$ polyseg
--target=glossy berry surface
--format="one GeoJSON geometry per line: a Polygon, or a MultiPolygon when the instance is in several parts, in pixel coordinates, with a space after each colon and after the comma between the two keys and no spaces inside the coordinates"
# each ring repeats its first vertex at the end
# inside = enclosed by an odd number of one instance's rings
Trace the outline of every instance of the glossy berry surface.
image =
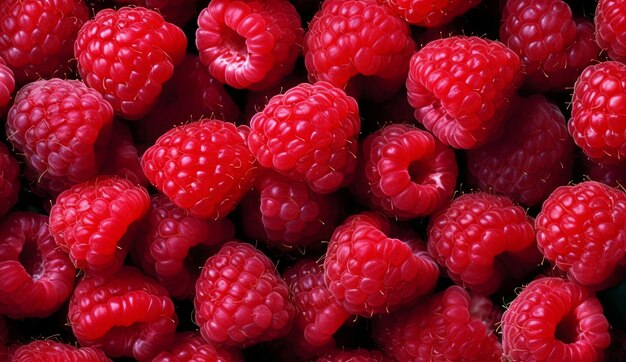
{"type": "Polygon", "coordinates": [[[439,27],[448,23],[458,16],[461,15],[471,8],[478,4],[481,0],[378,0],[378,2],[383,4],[391,9],[398,15],[411,24],[431,28],[439,27]]]}
{"type": "Polygon", "coordinates": [[[86,347],[77,347],[52,340],[35,340],[16,349],[12,356],[11,362],[47,361],[52,362],[107,362],[112,361],[102,351],[96,348],[86,347]]]}
{"type": "Polygon", "coordinates": [[[623,0],[598,0],[594,18],[595,26],[595,38],[600,47],[608,52],[609,57],[613,60],[622,61],[626,60],[626,40],[623,35],[626,25],[624,18],[626,15],[626,11],[623,0]]]}

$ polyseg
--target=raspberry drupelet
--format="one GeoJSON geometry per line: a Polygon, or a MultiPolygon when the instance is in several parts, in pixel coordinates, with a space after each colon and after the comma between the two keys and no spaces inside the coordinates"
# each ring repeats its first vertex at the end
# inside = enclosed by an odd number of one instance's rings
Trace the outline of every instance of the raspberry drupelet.
{"type": "Polygon", "coordinates": [[[11,210],[18,200],[21,187],[20,178],[21,170],[17,160],[10,153],[4,143],[0,143],[0,217],[4,216],[11,210]]]}
{"type": "Polygon", "coordinates": [[[35,361],[62,362],[112,362],[99,348],[85,347],[76,347],[72,345],[54,341],[47,338],[47,340],[36,340],[17,348],[12,354],[11,362],[31,362],[35,361]]]}
{"type": "Polygon", "coordinates": [[[596,7],[594,20],[595,28],[595,38],[599,46],[608,52],[609,57],[613,60],[622,62],[626,61],[626,40],[623,35],[626,30],[626,22],[625,18],[626,14],[625,2],[622,0],[599,0],[596,7]]]}
{"type": "Polygon", "coordinates": [[[159,12],[166,21],[174,24],[182,28],[188,22],[196,16],[196,9],[198,0],[114,0],[118,8],[125,6],[131,6],[144,7],[159,12]]]}
{"type": "Polygon", "coordinates": [[[174,341],[167,351],[162,352],[155,357],[151,362],[243,362],[244,360],[240,351],[234,348],[220,347],[207,343],[203,338],[199,332],[178,332],[174,341]]]}
{"type": "Polygon", "coordinates": [[[392,362],[392,360],[387,357],[379,351],[372,351],[364,349],[353,349],[355,350],[338,349],[334,350],[334,351],[327,353],[315,360],[315,362],[392,362]]]}
{"type": "Polygon", "coordinates": [[[411,24],[431,28],[443,26],[451,22],[454,18],[463,14],[468,10],[480,3],[480,0],[378,0],[378,2],[383,4],[393,10],[399,16],[411,24]]]}
{"type": "Polygon", "coordinates": [[[12,95],[16,85],[13,71],[8,67],[2,57],[0,55],[0,117],[3,117],[8,106],[11,100],[12,95]]]}

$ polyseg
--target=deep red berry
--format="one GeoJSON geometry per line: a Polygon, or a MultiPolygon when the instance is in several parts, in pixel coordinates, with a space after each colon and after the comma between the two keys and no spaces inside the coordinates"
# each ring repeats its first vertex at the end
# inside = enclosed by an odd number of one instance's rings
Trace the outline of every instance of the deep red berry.
{"type": "Polygon", "coordinates": [[[48,316],[58,309],[70,296],[73,290],[76,271],[67,254],[58,248],[48,228],[48,217],[30,212],[16,212],[11,214],[0,223],[0,273],[2,277],[0,281],[0,313],[14,319],[18,318],[35,317],[40,318],[48,316]]]}
{"type": "Polygon", "coordinates": [[[129,181],[118,177],[98,177],[87,182],[76,185],[60,194],[50,212],[50,230],[58,246],[69,253],[71,260],[77,267],[92,273],[103,274],[109,274],[114,272],[122,266],[124,259],[130,248],[139,221],[143,218],[148,210],[150,203],[149,195],[144,188],[129,181]]]}
{"type": "Polygon", "coordinates": [[[145,7],[157,11],[163,16],[165,20],[174,24],[182,28],[182,27],[196,15],[196,7],[199,0],[114,0],[118,8],[125,6],[133,6],[145,7]]]}
{"type": "Polygon", "coordinates": [[[600,50],[594,38],[594,24],[588,20],[574,19],[570,7],[564,0],[513,0],[506,3],[503,12],[503,20],[500,29],[500,39],[520,57],[524,71],[527,75],[526,80],[526,87],[534,92],[557,91],[562,91],[572,86],[583,69],[598,59],[600,50]]]}
{"type": "Polygon", "coordinates": [[[332,294],[348,313],[370,317],[375,314],[386,313],[412,302],[418,297],[432,291],[439,275],[439,267],[429,255],[415,244],[421,244],[421,240],[409,240],[405,241],[389,236],[392,226],[388,220],[379,214],[369,213],[352,215],[340,226],[335,231],[331,238],[324,261],[325,283],[332,294]]]}
{"type": "Polygon", "coordinates": [[[235,228],[231,221],[227,218],[216,221],[201,219],[191,216],[189,212],[176,206],[165,195],[157,195],[152,197],[150,210],[141,226],[141,233],[135,238],[132,252],[133,260],[149,275],[155,277],[161,285],[165,287],[173,298],[182,299],[188,299],[193,297],[196,280],[200,272],[200,268],[208,256],[208,250],[203,252],[202,247],[217,247],[233,238],[235,233],[235,228]]]}
{"type": "Polygon", "coordinates": [[[132,357],[139,361],[149,361],[173,342],[178,321],[173,304],[165,289],[133,267],[125,266],[116,273],[107,277],[92,275],[87,275],[78,283],[69,303],[68,321],[76,338],[81,345],[100,348],[109,356],[114,358],[124,356],[132,357]]]}
{"type": "Polygon", "coordinates": [[[400,89],[406,77],[410,57],[415,50],[415,44],[411,37],[408,25],[393,14],[391,10],[379,4],[374,0],[356,1],[326,0],[309,24],[305,39],[305,65],[313,81],[326,81],[339,88],[345,88],[351,79],[367,77],[367,81],[359,84],[355,89],[359,97],[374,99],[388,98],[400,89]]]}
{"type": "Polygon", "coordinates": [[[243,110],[243,120],[248,123],[256,113],[263,111],[263,110],[273,96],[283,93],[301,83],[307,83],[307,76],[298,72],[292,72],[278,84],[274,86],[258,91],[252,91],[247,93],[243,110]]]}
{"type": "Polygon", "coordinates": [[[470,294],[460,286],[452,286],[443,291],[418,304],[375,321],[373,334],[375,339],[388,356],[392,356],[399,361],[473,361],[480,362],[487,361],[500,362],[502,355],[501,348],[495,330],[495,324],[498,320],[499,312],[486,297],[474,294],[470,294]]]}
{"type": "Polygon", "coordinates": [[[567,184],[572,178],[572,171],[574,159],[574,144],[567,130],[565,119],[558,107],[539,95],[534,95],[528,98],[517,99],[510,107],[502,135],[495,140],[483,146],[467,151],[466,156],[469,173],[474,184],[484,191],[506,196],[514,201],[531,207],[542,202],[556,187],[567,184]]]}
{"type": "Polygon", "coordinates": [[[243,357],[240,351],[234,348],[217,347],[206,342],[199,332],[181,332],[176,334],[175,339],[168,351],[162,352],[153,359],[152,362],[244,362],[243,357]]]}
{"type": "Polygon", "coordinates": [[[366,138],[361,145],[358,170],[352,187],[354,191],[365,203],[385,212],[388,216],[400,219],[410,219],[431,214],[451,199],[455,189],[458,172],[454,151],[440,142],[430,133],[407,124],[392,124],[382,128],[366,138]]]}
{"type": "Polygon", "coordinates": [[[99,348],[85,347],[78,348],[72,345],[59,342],[49,339],[45,340],[35,340],[16,349],[12,356],[11,362],[30,362],[37,361],[60,362],[109,362],[111,361],[99,348]]]}
{"type": "Polygon", "coordinates": [[[196,283],[195,306],[195,321],[205,339],[210,342],[243,348],[257,343],[282,337],[289,333],[295,312],[295,308],[289,299],[289,290],[285,282],[278,274],[272,261],[260,251],[249,244],[233,241],[225,244],[218,253],[207,260],[196,283]]]}
{"type": "Polygon", "coordinates": [[[11,100],[11,97],[16,85],[13,71],[7,66],[5,62],[0,55],[0,117],[3,116],[11,100]]]}
{"type": "Polygon", "coordinates": [[[331,352],[323,355],[314,362],[391,362],[391,360],[385,356],[379,351],[371,351],[363,349],[349,350],[341,350],[337,349],[337,350],[331,352]]]}
{"type": "Polygon", "coordinates": [[[594,161],[583,155],[581,156],[584,173],[591,180],[600,182],[612,187],[623,189],[626,187],[626,168],[619,164],[607,164],[594,161]]]}
{"type": "Polygon", "coordinates": [[[437,27],[447,24],[456,17],[461,15],[478,4],[481,0],[378,0],[378,2],[387,6],[397,14],[411,24],[430,28],[437,27]]]}
{"type": "Polygon", "coordinates": [[[576,185],[559,187],[545,201],[536,219],[537,241],[539,248],[547,260],[551,261],[560,269],[566,272],[570,279],[586,286],[598,286],[609,280],[617,268],[623,268],[626,264],[626,194],[619,190],[594,181],[586,181],[576,185]]]}
{"type": "Polygon", "coordinates": [[[356,101],[342,90],[326,82],[319,82],[312,84],[302,83],[271,99],[262,112],[257,113],[250,122],[251,131],[248,139],[249,147],[262,166],[273,169],[295,180],[306,181],[313,191],[320,193],[330,193],[349,183],[356,164],[357,137],[360,129],[359,111],[356,101]]]}
{"type": "Polygon", "coordinates": [[[97,13],[95,18],[86,22],[79,32],[74,47],[74,54],[78,61],[78,71],[87,85],[99,91],[112,106],[117,114],[128,119],[137,119],[147,114],[156,102],[161,92],[163,84],[172,77],[174,66],[182,61],[185,55],[187,41],[184,32],[176,26],[165,21],[159,13],[140,7],[124,7],[118,10],[106,9],[97,13]]]}
{"type": "Polygon", "coordinates": [[[609,323],[604,315],[602,306],[597,298],[587,289],[564,279],[548,277],[534,280],[514,299],[504,314],[501,325],[504,356],[510,361],[603,361],[603,351],[610,343],[609,323]]]}
{"type": "Polygon", "coordinates": [[[70,76],[74,72],[73,51],[73,46],[80,28],[89,17],[88,9],[83,0],[5,0],[0,5],[0,56],[14,72],[17,83],[23,84],[43,78],[61,77],[70,76]]]}
{"type": "Polygon", "coordinates": [[[288,0],[245,0],[241,1],[227,0],[213,0],[200,14],[198,18],[199,28],[196,32],[196,44],[202,61],[208,68],[210,73],[221,82],[236,88],[258,90],[275,85],[293,70],[302,43],[303,33],[300,16],[288,0]]]}
{"type": "Polygon", "coordinates": [[[9,152],[4,143],[0,143],[0,217],[8,213],[18,200],[20,188],[21,188],[20,177],[20,167],[17,161],[9,152]]]}
{"type": "Polygon", "coordinates": [[[245,126],[238,127],[231,123],[215,120],[204,119],[199,121],[183,125],[172,129],[159,138],[154,145],[147,149],[142,158],[141,162],[145,175],[156,188],[172,200],[177,206],[187,210],[195,217],[218,219],[224,217],[233,210],[243,196],[252,186],[256,173],[256,166],[254,157],[247,147],[246,140],[249,129],[245,126]]]}
{"type": "Polygon", "coordinates": [[[149,183],[142,170],[140,160],[140,151],[134,141],[131,131],[126,123],[121,121],[115,121],[113,127],[111,137],[111,141],[106,152],[108,157],[106,157],[99,171],[99,175],[117,175],[141,186],[148,187],[149,183]]]}
{"type": "Polygon", "coordinates": [[[19,152],[23,154],[29,167],[35,171],[43,188],[48,189],[54,196],[72,185],[88,180],[97,175],[111,137],[111,131],[113,120],[113,111],[110,104],[97,92],[79,81],[56,79],[40,80],[24,86],[17,94],[13,105],[7,115],[6,131],[8,139],[19,152]]]}
{"type": "Polygon", "coordinates": [[[454,36],[433,41],[414,54],[411,60],[409,75],[406,84],[409,102],[415,109],[415,118],[444,143],[456,148],[468,149],[476,147],[489,141],[502,125],[505,112],[516,89],[522,81],[520,59],[516,54],[501,43],[476,37],[454,36]]]}
{"type": "Polygon", "coordinates": [[[622,0],[598,0],[594,18],[595,28],[595,38],[600,47],[608,52],[609,57],[613,60],[620,61],[626,61],[626,40],[623,35],[626,30],[626,8],[624,8],[625,2],[622,0]]]}

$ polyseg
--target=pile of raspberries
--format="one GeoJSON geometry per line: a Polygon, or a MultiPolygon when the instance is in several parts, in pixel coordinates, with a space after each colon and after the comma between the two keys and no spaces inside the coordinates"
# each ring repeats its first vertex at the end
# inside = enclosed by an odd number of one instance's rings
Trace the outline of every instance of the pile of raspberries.
{"type": "Polygon", "coordinates": [[[5,128],[0,144],[0,361],[310,362],[513,361],[626,361],[626,0],[1,0],[0,5],[0,116],[5,128]]]}

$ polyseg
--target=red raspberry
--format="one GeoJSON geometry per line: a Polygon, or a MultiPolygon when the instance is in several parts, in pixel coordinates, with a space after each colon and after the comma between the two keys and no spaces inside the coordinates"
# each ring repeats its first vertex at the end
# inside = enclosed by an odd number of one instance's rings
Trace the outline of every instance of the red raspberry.
{"type": "Polygon", "coordinates": [[[284,93],[286,91],[302,83],[306,83],[308,78],[304,75],[294,72],[285,77],[280,83],[272,87],[257,91],[248,92],[245,101],[243,112],[243,117],[244,121],[249,122],[256,113],[262,112],[265,107],[273,96],[284,93]]]}
{"type": "Polygon", "coordinates": [[[402,124],[392,124],[382,128],[366,138],[361,146],[361,155],[355,181],[352,186],[355,193],[368,204],[385,212],[388,216],[400,219],[410,219],[431,214],[451,199],[455,189],[458,172],[454,151],[440,142],[431,134],[410,125],[402,124]]]}
{"type": "Polygon", "coordinates": [[[56,79],[37,81],[24,86],[18,93],[7,117],[6,130],[9,141],[23,154],[29,167],[35,171],[43,188],[57,194],[73,185],[87,180],[97,175],[111,138],[111,131],[113,120],[113,110],[100,94],[79,81],[73,80],[64,80],[56,79]]]}
{"type": "Polygon", "coordinates": [[[140,161],[139,152],[135,144],[130,130],[127,124],[121,121],[115,121],[113,127],[111,139],[107,152],[111,156],[106,158],[98,174],[116,175],[144,187],[148,187],[149,183],[143,172],[140,161]]]}
{"type": "Polygon", "coordinates": [[[172,346],[166,352],[162,352],[153,359],[152,362],[243,362],[243,356],[239,350],[232,348],[217,347],[207,343],[198,332],[181,332],[177,334],[172,346]]]}
{"type": "Polygon", "coordinates": [[[374,321],[373,334],[375,339],[383,349],[387,355],[395,357],[399,361],[473,361],[480,362],[487,361],[500,362],[502,354],[500,344],[494,330],[499,315],[498,311],[487,298],[474,294],[470,294],[459,286],[451,286],[445,290],[414,306],[374,321]]]}
{"type": "Polygon", "coordinates": [[[132,5],[141,7],[145,7],[156,11],[162,15],[166,21],[170,22],[180,27],[182,27],[196,15],[197,0],[115,0],[116,4],[118,8],[128,5],[132,5]]]}
{"type": "Polygon", "coordinates": [[[8,213],[18,200],[19,192],[21,187],[20,178],[20,167],[17,161],[9,152],[4,143],[0,143],[0,217],[1,217],[8,213]]]}
{"type": "Polygon", "coordinates": [[[61,307],[72,293],[76,271],[66,253],[58,249],[47,225],[48,217],[30,212],[17,212],[11,214],[0,223],[0,253],[1,257],[0,265],[0,313],[11,318],[35,317],[40,318],[48,316],[61,307]]]}
{"type": "Polygon", "coordinates": [[[107,277],[92,275],[87,275],[78,283],[69,303],[68,321],[80,345],[100,348],[110,357],[128,356],[140,361],[149,361],[173,342],[178,321],[173,303],[164,288],[134,268],[125,266],[116,273],[107,277]]]}
{"type": "Polygon", "coordinates": [[[149,195],[144,188],[129,181],[118,177],[99,177],[84,183],[76,185],[60,194],[50,212],[50,230],[58,246],[68,252],[72,261],[77,267],[93,273],[108,274],[115,272],[120,268],[129,249],[136,230],[137,222],[142,219],[148,210],[150,203],[149,195]]]}
{"type": "Polygon", "coordinates": [[[161,285],[165,287],[173,298],[182,299],[193,298],[195,283],[200,271],[198,267],[202,265],[206,259],[202,259],[203,253],[202,247],[218,246],[232,239],[235,233],[235,228],[231,221],[225,218],[218,221],[211,221],[197,218],[190,215],[187,211],[176,206],[165,195],[157,195],[152,197],[151,208],[142,225],[140,235],[135,239],[132,252],[133,260],[149,275],[155,277],[161,285]]]}
{"type": "Polygon", "coordinates": [[[330,241],[324,262],[325,276],[325,283],[332,294],[347,312],[368,317],[381,313],[385,313],[412,302],[418,297],[432,291],[439,275],[439,268],[429,254],[419,248],[420,240],[411,240],[405,241],[387,236],[391,232],[392,224],[381,215],[372,213],[362,213],[350,217],[336,229],[330,241]]]}
{"type": "Polygon", "coordinates": [[[189,211],[194,217],[220,219],[233,210],[243,196],[252,186],[256,172],[255,158],[247,148],[246,139],[249,130],[245,125],[237,128],[234,124],[216,120],[202,119],[202,120],[174,128],[167,132],[157,140],[156,144],[147,149],[142,158],[141,162],[145,175],[153,185],[167,196],[178,206],[189,211]]]}
{"type": "Polygon", "coordinates": [[[295,180],[306,181],[313,191],[319,193],[330,193],[350,183],[352,174],[356,165],[357,138],[360,130],[360,123],[358,106],[355,100],[340,89],[326,82],[319,82],[312,84],[302,83],[271,99],[262,112],[257,113],[250,122],[251,130],[248,140],[250,149],[262,166],[273,169],[295,180]]]}
{"type": "Polygon", "coordinates": [[[558,278],[549,277],[533,280],[513,301],[502,318],[502,343],[505,357],[512,361],[603,361],[603,352],[610,344],[609,324],[603,313],[602,305],[591,291],[574,283],[558,278]]]}
{"type": "Polygon", "coordinates": [[[79,30],[83,24],[89,17],[88,9],[83,0],[5,0],[0,3],[0,22],[1,26],[0,37],[0,56],[14,72],[17,83],[23,84],[43,78],[47,79],[53,77],[66,77],[74,72],[71,59],[73,58],[73,46],[79,30]]]}
{"type": "Polygon", "coordinates": [[[208,68],[210,73],[221,82],[236,88],[258,90],[274,86],[293,70],[302,43],[303,33],[300,17],[293,5],[285,0],[212,0],[197,18],[199,28],[196,32],[196,44],[202,61],[208,68]]]}
{"type": "Polygon", "coordinates": [[[503,12],[503,20],[500,29],[500,39],[519,56],[526,75],[526,87],[534,92],[561,91],[572,86],[584,68],[591,64],[598,59],[600,50],[594,39],[594,24],[587,20],[578,19],[574,20],[570,6],[562,0],[513,0],[507,2],[503,12]]]}
{"type": "Polygon", "coordinates": [[[109,362],[111,361],[100,349],[88,347],[77,348],[75,346],[54,341],[49,340],[36,340],[31,342],[16,349],[12,357],[11,362],[55,361],[74,362],[109,362]]]}
{"type": "Polygon", "coordinates": [[[7,66],[5,61],[0,56],[0,118],[4,115],[5,111],[11,100],[11,96],[16,86],[13,71],[7,66]]]}
{"type": "Polygon", "coordinates": [[[203,337],[209,342],[235,346],[242,348],[261,342],[283,337],[289,332],[295,312],[295,308],[289,299],[289,288],[277,272],[275,266],[269,258],[251,245],[233,241],[225,244],[218,253],[207,260],[196,284],[195,307],[195,322],[199,326],[203,337]]]}
{"type": "Polygon", "coordinates": [[[140,7],[124,7],[118,10],[106,9],[97,13],[95,18],[85,23],[79,32],[74,47],[74,53],[78,61],[78,71],[87,85],[99,91],[112,106],[117,114],[127,119],[137,119],[148,113],[159,97],[163,84],[172,76],[174,66],[182,62],[187,44],[186,36],[180,28],[165,21],[159,13],[140,7]]]}
{"type": "Polygon", "coordinates": [[[564,116],[556,105],[552,104],[542,96],[535,95],[530,97],[514,101],[509,110],[503,134],[494,141],[475,149],[467,151],[466,156],[469,172],[475,184],[483,190],[506,196],[515,202],[530,206],[539,205],[556,187],[567,184],[571,180],[574,157],[574,144],[568,133],[564,116]]]}
{"type": "Polygon", "coordinates": [[[391,10],[379,4],[374,0],[349,1],[341,0],[326,0],[309,24],[305,39],[305,64],[312,80],[326,81],[339,88],[345,88],[351,79],[367,77],[367,82],[357,85],[357,92],[366,92],[358,96],[373,99],[387,98],[400,90],[408,72],[410,57],[415,50],[415,44],[411,37],[408,25],[393,14],[391,10]]]}
{"type": "Polygon", "coordinates": [[[363,349],[357,349],[355,350],[336,350],[332,352],[328,353],[321,357],[316,360],[316,362],[391,362],[391,360],[383,355],[380,351],[371,351],[363,349]]]}
{"type": "Polygon", "coordinates": [[[498,290],[506,279],[521,279],[541,262],[541,256],[536,247],[533,220],[528,216],[523,208],[515,205],[506,197],[482,193],[466,194],[454,199],[449,206],[432,217],[429,224],[428,250],[438,263],[448,270],[448,274],[457,284],[465,286],[476,292],[490,294],[498,290]]]}
{"type": "Polygon", "coordinates": [[[609,57],[613,60],[624,62],[626,61],[626,40],[623,35],[626,30],[626,23],[625,19],[626,13],[625,2],[622,0],[598,0],[594,18],[595,28],[595,38],[598,44],[602,49],[607,50],[609,57]]]}
{"type": "Polygon", "coordinates": [[[412,57],[409,74],[406,83],[409,103],[415,108],[415,118],[444,143],[456,148],[474,148],[489,141],[500,128],[511,98],[522,79],[520,61],[517,55],[501,43],[476,37],[455,36],[430,42],[412,57]]]}
{"type": "Polygon", "coordinates": [[[619,188],[623,190],[626,185],[626,168],[619,164],[605,164],[594,161],[583,155],[582,159],[582,163],[584,170],[584,174],[591,180],[600,182],[612,187],[619,188]]]}
{"type": "Polygon", "coordinates": [[[543,204],[542,208],[536,219],[537,241],[539,248],[547,260],[551,261],[560,269],[567,273],[568,278],[585,286],[597,286],[609,280],[618,268],[626,268],[626,194],[619,190],[594,181],[586,181],[573,186],[563,186],[556,189],[543,204]]]}
{"type": "Polygon", "coordinates": [[[314,259],[304,258],[299,261],[284,273],[284,279],[289,287],[296,310],[295,323],[298,333],[303,334],[305,341],[314,346],[323,346],[331,342],[334,334],[350,316],[334,298],[324,283],[324,270],[314,259]]]}
{"type": "Polygon", "coordinates": [[[626,100],[623,95],[626,90],[626,65],[615,61],[610,61],[590,66],[586,68],[576,82],[572,98],[572,117],[569,121],[568,128],[575,142],[587,156],[594,160],[605,163],[623,163],[626,156],[626,100]]]}
{"type": "Polygon", "coordinates": [[[384,4],[409,23],[420,26],[431,28],[442,26],[450,22],[456,17],[461,15],[478,4],[481,0],[378,0],[378,2],[384,4]]]}

